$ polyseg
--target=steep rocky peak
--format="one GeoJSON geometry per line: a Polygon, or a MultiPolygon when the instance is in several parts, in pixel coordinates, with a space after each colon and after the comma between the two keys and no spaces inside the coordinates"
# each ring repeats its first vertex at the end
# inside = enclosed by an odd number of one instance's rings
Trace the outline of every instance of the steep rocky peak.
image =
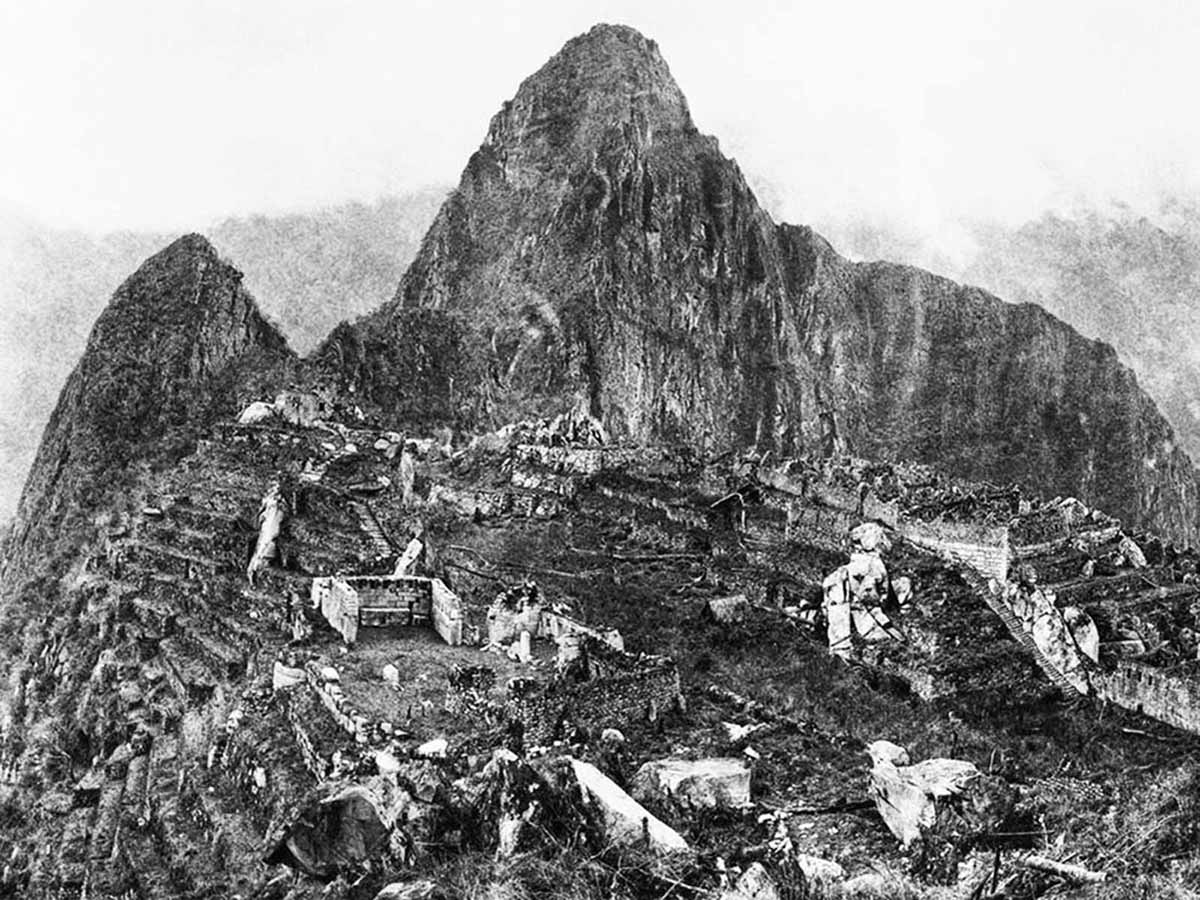
{"type": "Polygon", "coordinates": [[[523,82],[514,98],[506,103],[492,120],[484,147],[502,152],[519,144],[527,149],[531,143],[555,154],[593,152],[611,128],[623,128],[631,139],[644,143],[653,143],[655,134],[670,131],[694,131],[686,100],[655,43],[628,26],[601,24],[571,40],[539,70],[523,82]]]}

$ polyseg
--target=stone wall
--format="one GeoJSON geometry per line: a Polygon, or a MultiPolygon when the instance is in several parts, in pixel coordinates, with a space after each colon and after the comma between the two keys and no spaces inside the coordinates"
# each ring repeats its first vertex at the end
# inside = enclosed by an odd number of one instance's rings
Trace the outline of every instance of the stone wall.
{"type": "Polygon", "coordinates": [[[582,638],[587,637],[620,651],[624,650],[624,639],[617,629],[598,630],[570,617],[548,610],[542,610],[539,623],[539,636],[553,640],[557,643],[561,643],[560,639],[566,636],[582,638]]]}
{"type": "Polygon", "coordinates": [[[445,704],[445,709],[453,715],[474,718],[484,722],[491,713],[490,702],[496,679],[495,670],[485,665],[457,667],[448,678],[449,687],[445,704]]]}
{"type": "Polygon", "coordinates": [[[513,463],[538,466],[558,474],[589,476],[634,465],[655,465],[671,455],[670,449],[663,447],[629,446],[593,446],[581,447],[534,444],[517,445],[513,452],[513,463]]]}
{"type": "Polygon", "coordinates": [[[430,580],[432,619],[433,627],[446,643],[452,646],[457,646],[463,643],[463,630],[464,620],[461,599],[455,594],[439,579],[430,580]]]}
{"type": "Polygon", "coordinates": [[[789,540],[835,551],[845,551],[847,544],[847,535],[849,530],[861,522],[862,518],[852,511],[819,505],[803,505],[796,502],[789,511],[786,535],[789,540]]]}
{"type": "Polygon", "coordinates": [[[1007,579],[1010,557],[1008,531],[1006,527],[975,525],[964,523],[931,522],[904,518],[895,530],[903,537],[917,546],[971,568],[985,576],[1002,582],[1007,579]]]}
{"type": "Polygon", "coordinates": [[[634,722],[656,719],[659,714],[680,708],[683,702],[679,674],[674,661],[666,657],[627,654],[590,639],[585,639],[589,676],[582,680],[568,672],[545,684],[532,679],[515,679],[509,683],[505,704],[506,717],[521,722],[525,746],[546,745],[557,739],[568,737],[575,726],[596,733],[607,727],[622,728],[634,722]]]}
{"type": "Polygon", "coordinates": [[[556,494],[512,489],[478,489],[441,483],[436,483],[429,489],[428,504],[447,506],[461,516],[469,518],[477,517],[490,518],[509,516],[532,518],[553,518],[562,511],[562,498],[556,494]]]}
{"type": "Polygon", "coordinates": [[[462,644],[464,626],[461,600],[439,580],[413,576],[327,576],[313,579],[311,591],[312,606],[320,609],[327,622],[350,644],[356,640],[358,627],[431,626],[450,645],[462,644]]]}
{"type": "Polygon", "coordinates": [[[352,644],[356,641],[359,622],[359,600],[357,592],[345,579],[335,576],[313,578],[310,597],[314,606],[318,608],[331,627],[341,635],[347,644],[352,644]]]}
{"type": "Polygon", "coordinates": [[[1091,673],[1091,685],[1097,696],[1124,708],[1149,716],[1172,726],[1195,733],[1200,733],[1200,682],[1180,675],[1155,669],[1129,660],[1119,660],[1113,669],[1091,673]]]}

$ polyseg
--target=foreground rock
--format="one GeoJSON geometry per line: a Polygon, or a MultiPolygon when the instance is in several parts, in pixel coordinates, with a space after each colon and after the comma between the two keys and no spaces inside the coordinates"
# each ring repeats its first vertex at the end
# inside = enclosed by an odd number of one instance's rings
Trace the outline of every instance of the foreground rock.
{"type": "Polygon", "coordinates": [[[387,885],[375,896],[374,900],[430,900],[437,895],[438,887],[436,883],[426,880],[408,882],[399,882],[387,885]]]}
{"type": "Polygon", "coordinates": [[[592,808],[602,823],[605,839],[612,844],[647,845],[658,852],[683,851],[689,846],[680,834],[650,813],[614,782],[592,765],[572,758],[570,763],[586,804],[592,808]]]}
{"type": "Polygon", "coordinates": [[[697,760],[667,759],[645,763],[635,774],[631,788],[632,795],[640,801],[671,800],[693,807],[722,808],[740,808],[749,805],[751,770],[743,760],[735,758],[708,758],[697,760]]]}
{"type": "Polygon", "coordinates": [[[950,759],[930,759],[912,766],[906,749],[888,741],[876,741],[870,745],[867,752],[871,756],[870,793],[885,824],[906,848],[935,828],[939,802],[958,797],[971,781],[982,776],[973,763],[950,759]]]}

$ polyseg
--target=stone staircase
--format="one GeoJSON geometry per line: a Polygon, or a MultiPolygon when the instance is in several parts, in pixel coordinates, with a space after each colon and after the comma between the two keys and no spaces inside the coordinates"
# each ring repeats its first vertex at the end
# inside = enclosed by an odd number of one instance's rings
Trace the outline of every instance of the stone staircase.
{"type": "Polygon", "coordinates": [[[1037,646],[1032,637],[1024,629],[1016,616],[1008,606],[993,590],[987,579],[973,570],[965,567],[959,570],[964,580],[971,588],[1001,620],[1015,641],[1026,649],[1046,676],[1068,696],[1081,696],[1080,692],[1051,662],[1037,646]]]}
{"type": "Polygon", "coordinates": [[[367,535],[376,554],[382,557],[395,556],[396,551],[370,506],[366,501],[355,499],[348,501],[358,520],[362,531],[367,535]]]}

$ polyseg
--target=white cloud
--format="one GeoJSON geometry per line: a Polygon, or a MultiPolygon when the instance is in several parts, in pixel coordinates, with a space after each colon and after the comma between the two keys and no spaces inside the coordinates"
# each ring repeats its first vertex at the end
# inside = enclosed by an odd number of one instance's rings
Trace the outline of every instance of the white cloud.
{"type": "Polygon", "coordinates": [[[0,199],[53,223],[105,227],[198,228],[220,215],[291,208],[454,180],[501,102],[567,39],[598,21],[626,21],[658,40],[703,130],[716,134],[747,171],[772,183],[787,219],[803,222],[870,213],[932,231],[969,215],[1021,220],[1067,194],[1138,199],[1175,185],[1194,187],[1200,155],[1200,121],[1192,113],[1189,94],[1200,78],[1200,5],[1188,2],[960,2],[727,3],[383,2],[87,2],[7,4],[0,16],[0,199]]]}

